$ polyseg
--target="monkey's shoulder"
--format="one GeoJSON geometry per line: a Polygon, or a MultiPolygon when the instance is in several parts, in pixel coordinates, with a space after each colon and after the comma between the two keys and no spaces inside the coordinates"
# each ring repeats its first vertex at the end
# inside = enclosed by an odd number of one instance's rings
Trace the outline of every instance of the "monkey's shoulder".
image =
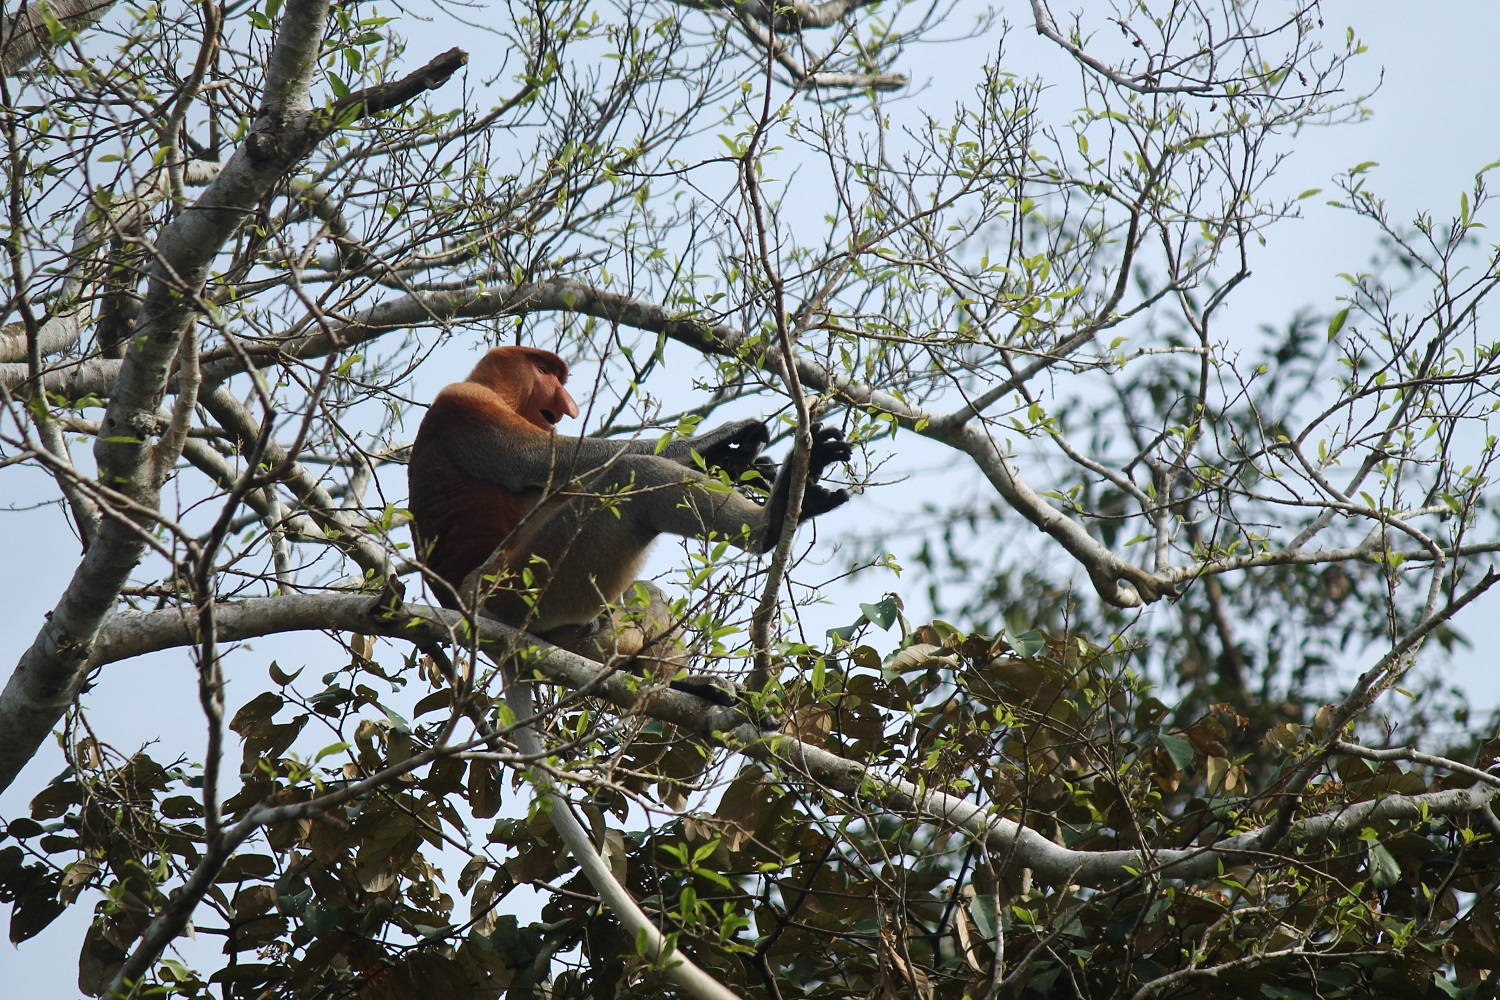
{"type": "Polygon", "coordinates": [[[530,435],[543,433],[524,419],[501,397],[488,387],[471,382],[461,382],[448,385],[438,393],[423,420],[424,426],[436,424],[448,430],[469,426],[491,426],[522,430],[530,435]]]}

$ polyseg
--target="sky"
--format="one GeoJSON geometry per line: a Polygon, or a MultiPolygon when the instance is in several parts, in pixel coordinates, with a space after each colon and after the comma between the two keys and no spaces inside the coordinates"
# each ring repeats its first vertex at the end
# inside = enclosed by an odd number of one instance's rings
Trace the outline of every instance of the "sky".
{"type": "MultiPolygon", "coordinates": [[[[1328,184],[1333,176],[1358,162],[1377,161],[1372,177],[1398,221],[1429,209],[1440,218],[1452,213],[1478,168],[1500,157],[1500,143],[1491,127],[1500,74],[1493,59],[1493,40],[1500,35],[1500,5],[1486,0],[1458,0],[1422,6],[1378,0],[1365,3],[1325,4],[1322,13],[1333,31],[1351,22],[1370,50],[1356,72],[1372,85],[1383,66],[1384,82],[1369,103],[1375,115],[1363,124],[1302,132],[1278,178],[1290,193],[1328,184]]],[[[1331,312],[1342,285],[1338,272],[1355,270],[1369,259],[1372,230],[1314,199],[1304,203],[1304,219],[1275,226],[1271,248],[1252,261],[1253,278],[1230,302],[1227,319],[1252,331],[1262,322],[1281,322],[1299,305],[1331,312]]],[[[0,574],[0,607],[7,609],[0,633],[0,661],[12,665],[34,637],[37,624],[54,603],[77,563],[78,543],[60,530],[52,510],[9,510],[0,521],[18,571],[0,574]]],[[[127,749],[155,738],[169,719],[183,718],[198,731],[195,682],[186,657],[157,655],[107,669],[97,689],[88,694],[92,720],[107,741],[127,749]]],[[[77,949],[90,910],[76,905],[38,938],[7,954],[0,945],[0,966],[9,989],[17,996],[66,996],[74,991],[77,949]]],[[[1455,664],[1453,678],[1480,706],[1500,702],[1500,681],[1487,651],[1496,647],[1500,601],[1492,593],[1456,620],[1475,646],[1455,664]]],[[[50,747],[0,799],[0,818],[22,815],[27,798],[61,767],[61,756],[50,747]]],[[[945,65],[909,60],[903,68],[926,90],[921,100],[939,107],[970,84],[944,76],[945,65]]],[[[472,354],[453,344],[455,379],[472,363],[472,354]]],[[[854,618],[853,602],[833,610],[831,624],[843,624],[854,618]]],[[[247,678],[241,690],[260,690],[262,678],[247,678]]],[[[1064,87],[1073,79],[1056,75],[1054,62],[1047,71],[1064,87]]],[[[18,505],[46,494],[31,498],[8,496],[5,502],[18,505]]],[[[424,51],[421,39],[413,36],[412,54],[424,51]]],[[[1023,5],[1011,5],[1012,17],[1021,17],[1023,5]]],[[[1007,67],[1024,75],[1031,67],[1007,67]]]]}

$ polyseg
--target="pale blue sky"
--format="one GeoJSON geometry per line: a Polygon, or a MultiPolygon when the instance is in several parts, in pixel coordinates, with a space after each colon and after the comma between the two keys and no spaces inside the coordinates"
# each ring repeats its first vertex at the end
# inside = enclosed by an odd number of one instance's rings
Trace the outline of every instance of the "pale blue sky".
{"type": "MultiPolygon", "coordinates": [[[[1500,80],[1493,54],[1494,39],[1500,36],[1500,5],[1484,0],[1418,5],[1388,1],[1323,5],[1323,14],[1333,31],[1351,22],[1371,50],[1356,67],[1353,87],[1373,83],[1381,66],[1386,82],[1370,103],[1376,115],[1366,124],[1305,132],[1286,147],[1293,152],[1276,181],[1289,193],[1328,184],[1334,174],[1364,160],[1380,162],[1372,177],[1399,220],[1426,209],[1441,217],[1451,213],[1478,168],[1500,157],[1500,140],[1495,139],[1493,104],[1500,80]]],[[[1361,267],[1368,259],[1373,231],[1314,199],[1305,204],[1306,219],[1283,223],[1272,229],[1270,246],[1252,261],[1254,276],[1230,301],[1227,319],[1252,331],[1262,323],[1281,323],[1301,304],[1331,311],[1342,286],[1336,274],[1361,267]]],[[[111,667],[88,698],[91,719],[104,739],[126,750],[170,730],[169,743],[193,754],[202,734],[191,666],[182,656],[156,656],[111,667]]],[[[0,633],[0,662],[14,664],[76,566],[79,548],[52,508],[1,513],[4,536],[21,571],[0,575],[0,606],[6,607],[6,626],[0,633]]],[[[75,906],[38,938],[0,960],[9,990],[16,996],[63,997],[74,993],[77,949],[90,913],[88,904],[75,906]]],[[[1475,650],[1461,658],[1454,676],[1478,705],[1494,705],[1500,698],[1500,685],[1488,651],[1497,641],[1498,598],[1491,594],[1461,614],[1456,623],[1475,641],[1475,650]]],[[[50,747],[0,799],[0,818],[24,814],[24,802],[61,766],[60,756],[50,747]]],[[[947,74],[956,64],[945,58],[902,66],[927,88],[925,104],[968,87],[971,80],[947,74]]],[[[23,504],[51,496],[47,483],[36,476],[33,496],[15,496],[16,476],[7,470],[8,503],[23,504]]],[[[1009,52],[1019,60],[1040,49],[1018,29],[1009,52]]],[[[1073,71],[1054,72],[1062,61],[1046,56],[1047,70],[1060,88],[1072,87],[1073,71]]],[[[452,345],[450,377],[460,377],[473,356],[452,345]]],[[[851,603],[831,610],[830,624],[844,624],[856,615],[851,603]]],[[[421,37],[413,35],[412,59],[427,58],[421,37]]],[[[260,690],[262,675],[239,683],[240,692],[260,690]]],[[[1368,664],[1349,662],[1339,676],[1352,677],[1368,664]]],[[[881,503],[846,514],[866,518],[881,503]]],[[[1008,68],[1025,75],[1032,68],[1019,63],[1008,68]]],[[[1012,5],[1012,15],[1021,18],[1023,6],[1012,5]]]]}

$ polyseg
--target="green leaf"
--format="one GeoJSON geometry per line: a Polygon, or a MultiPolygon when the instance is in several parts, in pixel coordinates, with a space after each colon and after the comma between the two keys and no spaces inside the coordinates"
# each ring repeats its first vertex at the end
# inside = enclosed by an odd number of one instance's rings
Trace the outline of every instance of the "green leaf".
{"type": "Polygon", "coordinates": [[[1171,758],[1174,765],[1180,770],[1186,770],[1194,758],[1194,749],[1190,740],[1181,736],[1162,733],[1157,736],[1163,748],[1171,758]]]}
{"type": "Polygon", "coordinates": [[[1388,889],[1400,881],[1401,873],[1399,864],[1389,850],[1377,842],[1370,845],[1367,852],[1371,883],[1377,889],[1388,889]]]}
{"type": "Polygon", "coordinates": [[[1046,639],[1037,630],[1030,630],[1014,638],[1016,650],[1023,658],[1030,658],[1035,656],[1046,647],[1046,639]]]}
{"type": "Polygon", "coordinates": [[[299,668],[296,672],[289,673],[283,670],[274,659],[268,667],[268,671],[273,682],[283,687],[289,684],[297,678],[304,668],[299,668]]]}
{"type": "Polygon", "coordinates": [[[1329,322],[1327,332],[1327,338],[1330,342],[1335,338],[1347,321],[1349,310],[1347,306],[1335,313],[1329,322]]]}
{"type": "Polygon", "coordinates": [[[841,641],[845,643],[851,642],[853,638],[857,633],[859,627],[857,623],[850,625],[827,629],[826,634],[833,639],[841,641]]]}
{"type": "Polygon", "coordinates": [[[329,756],[343,752],[349,749],[350,744],[346,742],[339,742],[330,745],[320,750],[314,758],[314,762],[320,761],[329,756]]]}
{"type": "Polygon", "coordinates": [[[897,618],[898,610],[894,597],[887,597],[874,604],[861,603],[859,607],[865,619],[887,631],[897,618]]]}
{"type": "Polygon", "coordinates": [[[985,940],[990,941],[995,940],[999,922],[994,897],[987,893],[980,893],[969,906],[968,912],[985,940]]]}

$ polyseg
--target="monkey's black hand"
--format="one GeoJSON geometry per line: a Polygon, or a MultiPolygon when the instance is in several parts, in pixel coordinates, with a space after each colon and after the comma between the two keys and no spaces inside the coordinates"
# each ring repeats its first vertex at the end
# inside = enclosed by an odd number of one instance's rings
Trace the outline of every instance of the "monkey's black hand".
{"type": "Polygon", "coordinates": [[[758,458],[761,451],[770,441],[769,431],[760,420],[746,419],[725,424],[713,430],[690,439],[688,443],[701,456],[708,467],[722,468],[734,479],[738,479],[743,473],[759,467],[758,458]]]}
{"type": "Polygon", "coordinates": [[[838,463],[849,461],[852,457],[852,449],[842,436],[842,432],[837,428],[814,424],[812,431],[812,445],[810,455],[810,478],[820,478],[828,466],[838,463]]]}
{"type": "Polygon", "coordinates": [[[845,489],[831,490],[813,483],[809,483],[805,492],[800,512],[800,520],[804,521],[828,512],[846,503],[851,497],[845,489]]]}
{"type": "Polygon", "coordinates": [[[809,459],[809,474],[802,505],[800,519],[804,521],[832,510],[848,501],[850,497],[846,490],[830,490],[816,482],[830,465],[851,460],[852,450],[838,428],[814,425],[812,432],[813,441],[809,459]]]}
{"type": "MultiPolygon", "coordinates": [[[[849,494],[843,490],[830,490],[817,482],[830,465],[852,458],[852,450],[837,428],[814,425],[811,432],[812,442],[809,458],[809,471],[805,485],[799,520],[804,521],[831,511],[849,500],[849,494]]],[[[774,548],[780,539],[791,487],[791,458],[790,454],[778,471],[766,508],[766,528],[759,542],[758,552],[767,552],[774,548]]]]}

